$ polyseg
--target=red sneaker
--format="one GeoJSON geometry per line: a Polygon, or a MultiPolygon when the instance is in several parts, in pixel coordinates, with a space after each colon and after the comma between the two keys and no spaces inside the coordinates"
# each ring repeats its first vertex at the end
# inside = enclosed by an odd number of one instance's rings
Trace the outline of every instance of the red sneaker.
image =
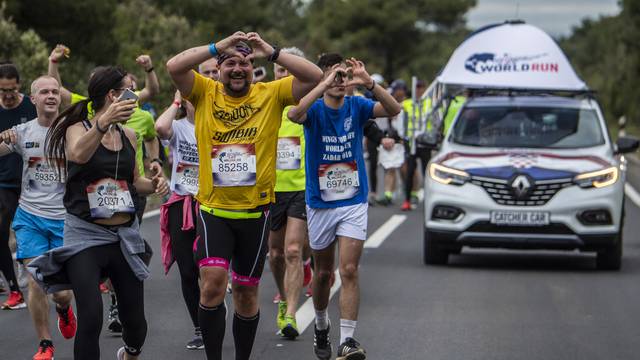
{"type": "Polygon", "coordinates": [[[304,269],[303,286],[307,286],[311,283],[312,277],[313,276],[310,262],[304,265],[304,269]]]}
{"type": "Polygon", "coordinates": [[[307,289],[305,293],[305,297],[312,297],[313,293],[311,283],[307,288],[307,289]]]}
{"type": "Polygon", "coordinates": [[[44,340],[40,342],[39,348],[37,352],[33,357],[33,360],[53,360],[54,358],[54,353],[55,349],[51,341],[47,340],[44,340]]]}
{"type": "Polygon", "coordinates": [[[411,209],[411,205],[410,201],[406,200],[405,200],[402,205],[401,208],[402,211],[410,211],[411,209]]]}
{"type": "Polygon", "coordinates": [[[56,308],[58,315],[58,328],[62,336],[66,339],[70,339],[74,337],[76,333],[77,327],[77,321],[71,306],[70,304],[66,309],[62,309],[56,308]]]}
{"type": "Polygon", "coordinates": [[[20,291],[11,291],[9,296],[7,300],[2,304],[2,309],[11,310],[26,308],[26,304],[22,294],[20,291]]]}

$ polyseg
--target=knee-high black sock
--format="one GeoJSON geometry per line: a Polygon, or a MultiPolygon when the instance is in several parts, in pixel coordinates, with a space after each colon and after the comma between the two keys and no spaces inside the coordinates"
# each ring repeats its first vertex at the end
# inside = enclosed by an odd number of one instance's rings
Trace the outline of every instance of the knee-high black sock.
{"type": "Polygon", "coordinates": [[[214,307],[207,307],[201,304],[199,305],[198,312],[198,320],[202,332],[203,340],[205,347],[205,352],[208,360],[222,360],[222,348],[226,324],[226,312],[227,310],[224,302],[214,307]]]}
{"type": "Polygon", "coordinates": [[[233,326],[234,344],[235,344],[236,360],[249,360],[256,334],[260,316],[259,312],[253,317],[249,318],[245,318],[235,313],[234,314],[233,326]]]}

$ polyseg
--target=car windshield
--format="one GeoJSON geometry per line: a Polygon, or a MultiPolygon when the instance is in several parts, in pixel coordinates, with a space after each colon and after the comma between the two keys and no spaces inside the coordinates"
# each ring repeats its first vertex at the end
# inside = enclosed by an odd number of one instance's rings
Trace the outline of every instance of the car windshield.
{"type": "Polygon", "coordinates": [[[470,107],[463,110],[453,129],[453,141],[460,144],[473,146],[494,147],[560,148],[574,148],[589,147],[604,144],[604,139],[599,120],[595,111],[588,109],[557,107],[527,107],[498,106],[494,107],[470,107]]]}

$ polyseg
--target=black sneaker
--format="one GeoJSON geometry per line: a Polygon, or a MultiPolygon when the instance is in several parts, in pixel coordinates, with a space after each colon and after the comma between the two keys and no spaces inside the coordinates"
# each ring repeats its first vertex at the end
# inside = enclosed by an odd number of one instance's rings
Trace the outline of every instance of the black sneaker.
{"type": "Polygon", "coordinates": [[[314,351],[318,359],[323,360],[327,360],[331,359],[332,353],[332,347],[329,338],[330,324],[326,330],[319,330],[314,326],[314,351]]]}
{"type": "Polygon", "coordinates": [[[336,360],[362,360],[366,359],[366,352],[356,340],[349,337],[339,346],[336,360]]]}
{"type": "Polygon", "coordinates": [[[108,328],[111,333],[115,335],[121,335],[122,333],[122,325],[119,320],[118,311],[117,305],[113,304],[112,304],[109,311],[108,318],[108,328]]]}

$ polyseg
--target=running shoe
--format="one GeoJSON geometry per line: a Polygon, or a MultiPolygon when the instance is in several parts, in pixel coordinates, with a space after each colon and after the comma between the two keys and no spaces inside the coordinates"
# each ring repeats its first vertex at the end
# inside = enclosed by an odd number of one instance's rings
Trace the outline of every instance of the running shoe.
{"type": "Polygon", "coordinates": [[[195,335],[193,339],[187,343],[186,348],[190,350],[200,350],[204,349],[204,344],[200,329],[196,329],[195,331],[195,335]]]}
{"type": "Polygon", "coordinates": [[[384,206],[388,206],[392,204],[392,199],[387,197],[384,197],[378,200],[377,201],[378,204],[384,206]]]}
{"type": "Polygon", "coordinates": [[[313,295],[312,284],[309,284],[305,293],[305,297],[312,297],[313,295]]]}
{"type": "Polygon", "coordinates": [[[38,350],[35,355],[34,353],[33,360],[53,360],[54,358],[54,353],[55,349],[52,342],[49,340],[41,340],[39,346],[38,350]]]}
{"type": "Polygon", "coordinates": [[[66,309],[61,309],[56,306],[56,311],[58,315],[58,328],[62,336],[66,339],[70,339],[74,337],[77,329],[77,321],[74,313],[70,304],[66,309]]]}
{"type": "Polygon", "coordinates": [[[412,206],[410,202],[406,200],[405,200],[402,205],[401,208],[402,211],[408,211],[412,210],[412,206]]]}
{"type": "Polygon", "coordinates": [[[295,316],[286,315],[284,320],[285,324],[284,328],[280,328],[280,332],[282,336],[286,338],[291,340],[295,340],[295,338],[299,336],[299,333],[295,316]]]}
{"type": "Polygon", "coordinates": [[[366,359],[366,353],[362,346],[354,339],[349,337],[339,346],[336,360],[362,360],[366,359]]]}
{"type": "Polygon", "coordinates": [[[273,299],[273,303],[276,304],[278,304],[281,300],[282,302],[282,298],[279,292],[277,293],[276,294],[273,299]]]}
{"type": "Polygon", "coordinates": [[[9,310],[14,310],[26,308],[26,304],[22,294],[20,291],[11,291],[8,298],[2,305],[2,309],[9,310]]]}
{"type": "Polygon", "coordinates": [[[117,354],[117,360],[125,360],[125,349],[126,348],[122,347],[118,349],[117,354]]]}
{"type": "Polygon", "coordinates": [[[326,330],[319,330],[314,326],[314,352],[318,359],[323,360],[327,360],[331,359],[332,351],[332,347],[329,338],[330,324],[326,330]]]}
{"type": "Polygon", "coordinates": [[[285,320],[287,309],[287,305],[286,301],[279,301],[278,304],[277,324],[277,328],[281,330],[282,329],[284,328],[286,324],[285,320]]]}
{"type": "Polygon", "coordinates": [[[311,283],[313,275],[311,267],[311,263],[309,262],[310,263],[306,263],[303,268],[304,273],[303,282],[303,286],[307,286],[311,283]]]}
{"type": "Polygon", "coordinates": [[[375,206],[377,202],[376,201],[376,195],[374,194],[369,194],[368,197],[368,204],[371,206],[375,206]]]}
{"type": "Polygon", "coordinates": [[[108,328],[111,332],[112,334],[117,335],[121,335],[122,331],[122,325],[119,320],[117,304],[112,304],[109,311],[108,318],[108,328]]]}
{"type": "Polygon", "coordinates": [[[417,210],[420,201],[418,196],[416,195],[412,195],[410,199],[411,209],[415,210],[416,208],[417,210]]]}

